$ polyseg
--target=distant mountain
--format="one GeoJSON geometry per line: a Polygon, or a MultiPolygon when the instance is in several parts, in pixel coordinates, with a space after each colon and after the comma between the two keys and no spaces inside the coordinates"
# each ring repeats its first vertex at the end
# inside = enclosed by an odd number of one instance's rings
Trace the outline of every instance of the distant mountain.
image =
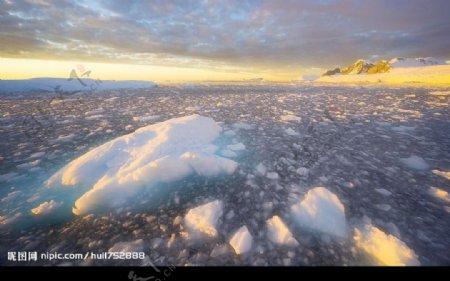
{"type": "Polygon", "coordinates": [[[154,82],[149,81],[127,80],[120,81],[112,80],[102,80],[86,79],[84,78],[79,80],[75,78],[70,80],[66,78],[32,78],[34,79],[18,80],[0,80],[0,92],[28,92],[32,91],[55,92],[61,91],[66,92],[101,90],[130,89],[149,88],[157,86],[154,82]]]}
{"type": "Polygon", "coordinates": [[[398,57],[390,60],[389,63],[392,67],[396,67],[400,68],[407,67],[419,67],[423,66],[440,65],[444,65],[448,64],[443,60],[440,60],[432,57],[422,58],[406,58],[398,57]]]}
{"type": "Polygon", "coordinates": [[[399,57],[392,59],[388,62],[385,60],[381,60],[375,63],[371,61],[360,59],[354,63],[344,68],[337,68],[330,70],[326,71],[322,76],[330,76],[338,74],[344,75],[355,74],[376,74],[389,72],[393,68],[417,67],[437,65],[444,65],[447,63],[445,61],[437,59],[431,57],[425,58],[403,58],[399,57]]]}

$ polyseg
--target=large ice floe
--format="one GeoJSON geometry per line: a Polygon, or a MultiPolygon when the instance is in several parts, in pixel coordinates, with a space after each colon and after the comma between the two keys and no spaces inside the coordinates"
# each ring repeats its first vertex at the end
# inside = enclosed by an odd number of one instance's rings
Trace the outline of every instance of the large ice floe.
{"type": "Polygon", "coordinates": [[[191,175],[208,176],[215,176],[221,174],[232,174],[237,167],[237,163],[229,159],[219,156],[216,152],[219,148],[212,143],[219,137],[222,129],[213,119],[197,115],[190,115],[143,127],[130,134],[119,137],[95,148],[74,160],[53,175],[47,182],[47,186],[79,186],[90,189],[75,201],[74,214],[81,215],[93,212],[101,208],[113,209],[121,206],[145,189],[156,189],[158,183],[167,183],[179,180],[191,175]]]}
{"type": "Polygon", "coordinates": [[[347,237],[347,227],[345,215],[345,210],[344,206],[336,195],[323,187],[317,187],[308,191],[303,200],[300,201],[291,207],[291,213],[295,222],[301,227],[318,231],[335,236],[343,238],[347,237]]]}
{"type": "Polygon", "coordinates": [[[380,264],[390,266],[416,266],[420,264],[416,255],[405,243],[394,236],[387,234],[370,224],[365,224],[361,229],[355,228],[354,240],[357,247],[363,250],[379,262],[380,264]]]}

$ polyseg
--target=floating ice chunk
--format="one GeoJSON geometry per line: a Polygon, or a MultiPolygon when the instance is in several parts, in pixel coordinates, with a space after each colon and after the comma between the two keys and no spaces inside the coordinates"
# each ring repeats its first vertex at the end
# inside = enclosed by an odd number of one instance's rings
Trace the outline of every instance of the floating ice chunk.
{"type": "Polygon", "coordinates": [[[289,114],[287,115],[283,115],[280,117],[282,121],[289,122],[289,121],[292,122],[301,122],[301,117],[295,116],[297,115],[289,114]]]}
{"type": "Polygon", "coordinates": [[[253,238],[249,232],[247,227],[244,225],[235,232],[229,242],[232,247],[237,255],[239,255],[247,252],[251,249],[253,240],[253,238]]]}
{"type": "Polygon", "coordinates": [[[375,205],[377,208],[383,211],[389,211],[391,208],[391,206],[387,204],[379,204],[375,205]]]}
{"type": "Polygon", "coordinates": [[[443,177],[449,180],[450,180],[450,172],[436,170],[432,170],[432,173],[443,177]]]}
{"type": "Polygon", "coordinates": [[[186,107],[185,110],[188,111],[197,111],[201,109],[201,107],[199,106],[189,106],[191,107],[186,107]]]}
{"type": "Polygon", "coordinates": [[[232,158],[237,156],[237,153],[233,151],[226,149],[222,151],[221,154],[221,155],[225,157],[232,158]]]}
{"type": "Polygon", "coordinates": [[[133,117],[133,121],[138,122],[146,122],[155,121],[161,118],[160,117],[159,115],[153,115],[151,116],[141,116],[133,117]]]}
{"type": "Polygon", "coordinates": [[[292,136],[297,136],[300,134],[298,133],[291,128],[287,128],[285,131],[286,134],[292,136]]]}
{"type": "Polygon", "coordinates": [[[48,202],[49,201],[44,202],[37,207],[32,209],[31,212],[35,215],[45,215],[50,213],[54,211],[58,208],[63,204],[62,202],[58,203],[53,200],[50,201],[48,202]]]}
{"type": "Polygon", "coordinates": [[[260,163],[255,167],[257,168],[255,168],[258,173],[262,175],[265,175],[267,171],[267,168],[261,163],[260,163]]]}
{"type": "Polygon", "coordinates": [[[232,125],[232,127],[236,129],[247,130],[251,130],[253,127],[249,124],[241,122],[239,122],[232,125]]]}
{"type": "Polygon", "coordinates": [[[278,179],[279,177],[278,173],[274,172],[268,172],[266,176],[268,178],[274,180],[278,179]]]}
{"type": "Polygon", "coordinates": [[[116,243],[110,248],[109,248],[108,252],[125,252],[123,253],[132,252],[140,252],[144,251],[145,247],[145,243],[142,239],[138,239],[138,240],[127,242],[120,242],[116,243]]]}
{"type": "Polygon", "coordinates": [[[28,159],[39,158],[45,155],[47,153],[43,152],[38,152],[31,154],[28,158],[28,159]]]}
{"type": "Polygon", "coordinates": [[[439,199],[443,200],[447,202],[450,202],[450,196],[448,192],[444,190],[438,188],[432,187],[430,187],[429,192],[432,195],[439,199]]]}
{"type": "Polygon", "coordinates": [[[392,194],[391,192],[385,189],[381,188],[379,189],[375,189],[375,191],[382,195],[387,196],[391,196],[392,194]]]}
{"type": "Polygon", "coordinates": [[[88,111],[83,114],[86,116],[93,115],[97,115],[103,113],[104,111],[104,109],[103,108],[99,108],[91,111],[88,111]]]}
{"type": "Polygon", "coordinates": [[[92,188],[76,200],[73,212],[80,215],[90,213],[99,208],[118,208],[145,189],[157,192],[157,183],[166,183],[176,181],[193,174],[204,176],[215,176],[221,174],[233,174],[238,164],[231,160],[214,154],[218,148],[211,143],[220,135],[221,127],[215,123],[213,119],[196,115],[184,116],[141,128],[130,134],[115,139],[95,148],[74,160],[52,176],[47,182],[47,186],[78,185],[92,188]]]}
{"type": "Polygon", "coordinates": [[[305,167],[301,167],[297,169],[296,172],[298,174],[303,177],[307,177],[309,173],[309,169],[305,167]]]}
{"type": "Polygon", "coordinates": [[[429,95],[436,96],[445,97],[450,95],[450,91],[432,91],[434,92],[429,92],[429,95]]]}
{"type": "Polygon", "coordinates": [[[416,255],[406,244],[394,236],[386,234],[377,228],[370,224],[366,224],[362,229],[355,228],[354,240],[356,245],[370,255],[379,261],[381,265],[394,266],[416,266],[420,264],[416,255]]]}
{"type": "Polygon", "coordinates": [[[118,99],[120,98],[118,97],[113,97],[103,100],[106,102],[112,102],[117,100],[118,99]]]}
{"type": "Polygon", "coordinates": [[[397,126],[395,127],[391,127],[392,130],[399,133],[404,133],[410,131],[412,131],[416,128],[414,127],[401,126],[397,126]]]}
{"type": "Polygon", "coordinates": [[[210,256],[214,258],[228,253],[229,249],[228,245],[224,244],[226,245],[216,245],[211,252],[210,256]]]}
{"type": "Polygon", "coordinates": [[[425,170],[429,168],[429,166],[424,160],[424,159],[418,156],[414,155],[411,156],[407,158],[402,158],[400,159],[401,163],[408,167],[409,168],[417,170],[425,170]]]}
{"type": "Polygon", "coordinates": [[[273,216],[271,219],[267,220],[268,236],[269,240],[277,244],[287,245],[290,246],[294,246],[298,245],[298,242],[293,238],[292,234],[281,219],[277,216],[273,216]]]}
{"type": "Polygon", "coordinates": [[[0,181],[5,181],[7,182],[13,180],[18,174],[19,173],[11,172],[9,173],[0,175],[0,181]]]}
{"type": "Polygon", "coordinates": [[[216,237],[218,233],[216,229],[217,222],[223,213],[223,204],[220,200],[216,200],[189,210],[185,217],[185,221],[187,228],[193,231],[205,234],[211,237],[216,237]]]}
{"type": "Polygon", "coordinates": [[[5,197],[1,199],[1,201],[2,203],[7,202],[13,199],[19,195],[23,192],[15,190],[17,191],[15,191],[9,192],[5,197]]]}
{"type": "Polygon", "coordinates": [[[235,131],[231,130],[228,130],[224,132],[224,135],[229,136],[231,137],[236,135],[235,131]]]}
{"type": "Polygon", "coordinates": [[[30,162],[17,165],[18,170],[19,169],[25,169],[23,168],[31,169],[29,168],[34,167],[38,165],[39,163],[40,165],[41,160],[39,159],[37,160],[35,160],[30,162]]]}
{"type": "Polygon", "coordinates": [[[0,216],[0,228],[4,227],[8,225],[12,224],[17,221],[17,220],[23,215],[19,212],[10,217],[2,216],[0,216]]]}
{"type": "Polygon", "coordinates": [[[51,143],[60,142],[67,142],[72,140],[75,136],[76,135],[72,133],[68,135],[62,135],[58,136],[58,138],[52,141],[51,142],[51,143]]]}
{"type": "Polygon", "coordinates": [[[245,145],[241,143],[236,143],[238,144],[231,144],[227,146],[228,151],[229,150],[236,151],[244,150],[246,149],[245,145]]]}
{"type": "Polygon", "coordinates": [[[291,212],[295,221],[302,227],[308,228],[344,238],[347,236],[347,229],[344,206],[337,196],[323,187],[316,187],[316,188],[309,190],[304,199],[291,207],[291,212]]]}

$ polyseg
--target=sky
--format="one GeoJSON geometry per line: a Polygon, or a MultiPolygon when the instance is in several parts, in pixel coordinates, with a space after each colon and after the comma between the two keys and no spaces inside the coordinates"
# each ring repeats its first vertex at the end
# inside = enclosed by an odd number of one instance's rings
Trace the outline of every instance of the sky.
{"type": "Polygon", "coordinates": [[[94,78],[109,79],[128,79],[162,81],[241,80],[261,77],[268,80],[294,80],[308,74],[319,74],[329,68],[340,65],[347,65],[359,58],[375,60],[396,57],[417,57],[432,56],[446,60],[450,59],[450,0],[442,0],[261,0],[216,1],[208,0],[156,0],[152,1],[94,0],[0,0],[0,79],[17,79],[37,77],[67,77],[72,69],[80,64],[91,71],[94,78]]]}

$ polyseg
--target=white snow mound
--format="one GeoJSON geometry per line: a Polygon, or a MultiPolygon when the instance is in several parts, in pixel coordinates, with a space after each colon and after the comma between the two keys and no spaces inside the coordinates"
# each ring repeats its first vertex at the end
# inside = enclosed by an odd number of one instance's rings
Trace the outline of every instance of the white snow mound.
{"type": "Polygon", "coordinates": [[[336,195],[323,187],[317,187],[308,191],[303,200],[291,206],[291,214],[300,227],[308,228],[319,231],[339,237],[344,238],[347,236],[347,227],[345,215],[345,210],[344,206],[336,195]]]}
{"type": "Polygon", "coordinates": [[[230,244],[234,250],[237,255],[239,255],[247,252],[251,249],[253,241],[253,238],[249,232],[247,227],[244,225],[236,231],[230,240],[230,244]]]}
{"type": "Polygon", "coordinates": [[[211,237],[216,237],[218,233],[216,229],[217,222],[223,213],[223,204],[220,200],[216,200],[189,210],[185,217],[185,221],[187,228],[193,231],[201,233],[211,237]]]}
{"type": "Polygon", "coordinates": [[[193,174],[204,176],[215,176],[223,173],[232,175],[238,164],[231,160],[215,154],[218,149],[212,142],[221,134],[221,128],[213,119],[197,115],[190,115],[143,127],[130,134],[119,137],[95,148],[74,160],[52,176],[47,182],[47,186],[58,186],[62,185],[71,186],[77,185],[92,188],[76,200],[73,212],[78,215],[83,215],[94,211],[99,208],[118,208],[145,188],[155,189],[156,183],[166,183],[176,181],[193,174]]]}
{"type": "Polygon", "coordinates": [[[290,231],[284,223],[279,216],[274,216],[268,220],[266,222],[268,230],[268,236],[269,240],[276,244],[286,245],[291,246],[295,246],[299,245],[295,238],[293,238],[292,234],[290,231]]]}
{"type": "Polygon", "coordinates": [[[405,243],[394,236],[386,234],[379,229],[370,224],[366,224],[362,229],[355,228],[354,240],[357,246],[376,259],[381,265],[390,266],[418,266],[420,264],[416,255],[405,243]]]}

